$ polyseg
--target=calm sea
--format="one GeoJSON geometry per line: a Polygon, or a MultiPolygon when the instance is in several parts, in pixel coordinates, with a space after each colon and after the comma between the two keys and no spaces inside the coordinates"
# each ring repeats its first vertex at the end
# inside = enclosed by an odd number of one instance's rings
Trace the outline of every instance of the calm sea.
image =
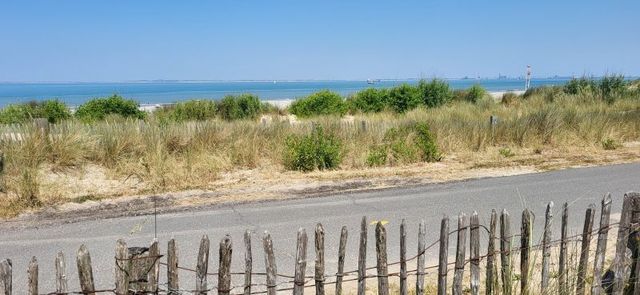
{"type": "MultiPolygon", "coordinates": [[[[277,100],[292,99],[307,95],[318,90],[329,89],[347,95],[366,88],[373,87],[379,88],[390,87],[404,83],[416,84],[417,80],[385,80],[369,84],[365,81],[292,81],[202,82],[137,82],[115,83],[0,83],[0,106],[13,103],[56,98],[61,100],[72,106],[81,104],[87,100],[98,97],[103,97],[115,94],[134,99],[143,104],[169,103],[188,99],[203,98],[218,99],[228,94],[252,93],[257,95],[264,100],[277,100]]],[[[461,79],[448,81],[453,89],[462,89],[478,83],[490,91],[522,90],[524,86],[524,80],[518,79],[461,79]]],[[[532,79],[531,86],[546,85],[557,85],[565,83],[568,79],[532,79]]]]}

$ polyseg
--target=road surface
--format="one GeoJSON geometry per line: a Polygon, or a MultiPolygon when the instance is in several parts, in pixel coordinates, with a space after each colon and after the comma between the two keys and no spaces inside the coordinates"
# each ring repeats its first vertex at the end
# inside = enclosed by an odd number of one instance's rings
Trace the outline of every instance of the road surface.
{"type": "MultiPolygon", "coordinates": [[[[309,238],[307,274],[313,274],[313,229],[318,221],[324,225],[326,237],[327,274],[335,273],[340,229],[345,224],[349,230],[346,264],[346,270],[356,269],[359,222],[365,214],[371,220],[387,220],[389,261],[397,261],[399,256],[399,225],[402,218],[406,219],[408,226],[408,253],[416,253],[417,226],[421,218],[427,222],[427,245],[438,239],[439,224],[443,215],[453,216],[451,226],[455,226],[455,215],[462,211],[469,214],[475,210],[480,214],[480,222],[487,225],[491,209],[506,209],[511,213],[514,232],[519,232],[519,217],[523,208],[528,207],[535,214],[534,242],[538,241],[546,203],[554,201],[557,219],[562,203],[570,202],[570,232],[579,232],[586,208],[591,203],[598,205],[603,195],[610,191],[613,197],[612,220],[620,212],[622,196],[629,191],[640,191],[640,163],[629,164],[573,169],[508,177],[490,178],[420,186],[341,194],[325,197],[228,206],[204,211],[172,213],[157,216],[157,233],[163,253],[170,238],[175,237],[178,242],[180,265],[194,268],[200,237],[205,234],[211,239],[210,271],[217,270],[219,241],[227,233],[231,234],[234,246],[232,271],[242,271],[243,255],[242,233],[249,228],[253,233],[254,271],[264,271],[261,237],[266,229],[273,236],[279,273],[293,274],[296,232],[300,226],[306,228],[309,238]]],[[[54,256],[62,250],[67,258],[69,285],[72,290],[79,290],[74,254],[83,242],[91,252],[97,288],[112,288],[113,281],[115,240],[124,237],[129,245],[146,246],[154,238],[154,216],[140,216],[89,221],[28,229],[0,230],[0,258],[12,258],[14,270],[14,290],[24,291],[27,283],[26,271],[30,256],[37,256],[40,264],[40,293],[54,291],[54,256]]],[[[375,265],[374,226],[369,226],[368,266],[375,265]]],[[[181,283],[184,288],[193,288],[195,276],[187,272],[180,272],[181,283]]],[[[435,249],[427,253],[427,263],[434,263],[437,255],[435,249]]],[[[481,235],[482,248],[486,247],[486,233],[481,235]]],[[[208,282],[214,285],[217,278],[211,277],[208,282]]],[[[165,267],[160,271],[164,281],[165,267]]],[[[262,284],[263,277],[254,277],[262,284]]],[[[456,240],[452,237],[450,244],[454,245],[456,240]]]]}

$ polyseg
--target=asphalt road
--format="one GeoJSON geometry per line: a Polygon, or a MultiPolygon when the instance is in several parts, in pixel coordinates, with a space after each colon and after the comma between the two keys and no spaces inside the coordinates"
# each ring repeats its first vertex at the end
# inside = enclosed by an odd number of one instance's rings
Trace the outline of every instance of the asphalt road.
{"type": "MultiPolygon", "coordinates": [[[[534,228],[534,242],[538,241],[546,204],[553,200],[557,216],[563,202],[570,202],[570,231],[576,234],[580,230],[585,210],[590,203],[598,205],[603,195],[610,191],[613,197],[612,219],[619,215],[623,194],[629,191],[640,191],[640,163],[630,164],[574,169],[507,177],[481,179],[449,183],[334,195],[326,197],[229,206],[206,211],[171,213],[157,216],[157,234],[163,254],[169,238],[174,237],[178,242],[180,265],[194,268],[200,239],[205,233],[211,240],[210,271],[216,271],[218,260],[218,243],[225,234],[231,234],[234,246],[232,271],[242,271],[244,253],[242,239],[245,229],[253,231],[254,271],[264,271],[264,263],[261,239],[266,229],[273,236],[279,273],[293,273],[296,233],[299,227],[306,228],[309,238],[307,274],[313,274],[313,231],[317,221],[325,225],[327,273],[335,273],[340,229],[345,224],[349,230],[346,264],[346,270],[356,269],[359,222],[365,214],[369,220],[387,220],[389,261],[399,260],[399,225],[402,218],[408,223],[408,253],[416,253],[417,226],[421,218],[427,222],[427,245],[438,239],[439,224],[443,215],[453,216],[451,226],[455,225],[455,215],[462,211],[471,214],[475,209],[480,215],[480,223],[487,224],[491,209],[506,209],[511,213],[514,232],[519,232],[520,212],[527,206],[536,217],[534,228]]],[[[14,290],[25,290],[27,282],[27,266],[31,256],[37,256],[40,264],[40,293],[54,290],[54,256],[62,250],[67,258],[69,285],[74,291],[79,289],[74,254],[83,242],[91,252],[97,288],[111,288],[113,283],[115,240],[124,237],[130,246],[146,246],[154,237],[154,222],[153,215],[89,221],[60,225],[18,230],[0,230],[0,258],[12,258],[14,270],[14,290]]],[[[369,226],[368,266],[375,266],[374,226],[369,226]]],[[[195,276],[183,270],[180,275],[183,288],[194,287],[195,276]]],[[[437,255],[435,249],[427,253],[428,263],[434,263],[437,255]]],[[[486,248],[487,235],[482,233],[481,244],[486,248]]],[[[208,280],[214,285],[217,278],[213,277],[208,280]]],[[[161,271],[162,278],[167,270],[163,267],[161,271]]],[[[456,244],[453,236],[450,245],[456,244]]],[[[264,277],[256,277],[261,283],[264,277]]]]}

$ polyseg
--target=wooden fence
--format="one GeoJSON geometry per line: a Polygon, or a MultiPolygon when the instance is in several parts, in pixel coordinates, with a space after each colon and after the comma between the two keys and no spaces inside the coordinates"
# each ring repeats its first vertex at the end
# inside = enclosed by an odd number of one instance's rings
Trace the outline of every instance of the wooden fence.
{"type": "MultiPolygon", "coordinates": [[[[391,294],[389,277],[398,277],[399,293],[405,295],[413,288],[416,294],[426,294],[425,277],[428,270],[437,271],[437,294],[481,294],[587,294],[640,294],[640,262],[638,246],[640,239],[640,194],[631,192],[625,194],[619,223],[610,223],[611,194],[605,195],[601,203],[599,226],[594,229],[596,206],[590,205],[586,210],[582,233],[574,236],[567,235],[568,203],[562,206],[560,239],[553,240],[551,230],[553,202],[547,206],[541,243],[532,245],[532,213],[527,209],[523,210],[519,234],[513,234],[509,213],[504,209],[500,214],[492,210],[489,225],[481,225],[476,211],[469,216],[462,213],[458,216],[456,229],[450,230],[450,217],[443,217],[440,226],[440,239],[428,245],[425,241],[427,226],[423,220],[419,225],[417,255],[408,258],[406,251],[406,224],[403,220],[400,226],[400,261],[390,263],[387,258],[387,228],[379,221],[375,228],[376,266],[368,266],[366,259],[368,230],[366,217],[362,218],[359,238],[357,270],[345,271],[345,261],[348,230],[343,226],[339,238],[337,274],[331,276],[325,272],[325,231],[321,224],[317,225],[314,232],[315,263],[313,275],[307,275],[307,252],[308,236],[304,228],[298,230],[294,275],[278,273],[271,235],[265,231],[262,243],[265,254],[265,272],[254,272],[251,248],[251,236],[248,230],[244,236],[244,269],[236,273],[231,270],[232,239],[228,234],[219,242],[219,262],[217,272],[209,272],[209,258],[210,242],[206,234],[201,240],[195,270],[179,264],[176,240],[169,240],[166,254],[161,254],[156,240],[149,248],[128,247],[123,240],[117,240],[115,252],[115,286],[111,289],[97,290],[94,284],[90,253],[84,245],[80,246],[76,259],[80,287],[73,292],[67,282],[65,256],[59,252],[55,259],[56,290],[47,294],[92,294],[103,293],[126,294],[204,294],[215,293],[223,295],[280,294],[287,292],[302,295],[307,288],[315,288],[315,294],[324,295],[329,287],[338,295],[344,294],[343,283],[355,282],[357,295],[364,295],[371,280],[375,279],[378,283],[374,287],[379,295],[391,294]],[[570,242],[580,243],[580,253],[575,277],[569,277],[568,246],[570,242]],[[614,257],[608,268],[604,268],[609,229],[618,228],[614,257]],[[196,279],[195,290],[181,289],[179,270],[192,272],[196,279]],[[426,266],[426,250],[439,245],[438,264],[426,266]],[[531,257],[533,250],[542,252],[539,275],[533,276],[535,264],[531,257]],[[486,231],[489,237],[486,254],[480,255],[480,231],[486,231]],[[453,256],[448,254],[450,235],[456,235],[456,250],[453,256]],[[159,282],[160,267],[166,268],[167,283],[159,282]],[[559,247],[558,261],[551,262],[551,248],[559,247]],[[243,284],[232,286],[232,276],[242,276],[243,284]],[[519,254],[519,273],[515,273],[514,256],[519,254]],[[208,285],[208,277],[217,276],[217,286],[208,285]],[[409,287],[408,276],[415,276],[415,286],[409,287]],[[415,261],[415,269],[407,270],[410,261],[415,261]],[[596,238],[595,253],[589,247],[596,238]],[[557,264],[557,273],[550,269],[551,264],[557,264]],[[468,235],[469,257],[465,257],[468,235]],[[631,248],[632,256],[628,257],[626,248],[631,248]],[[391,272],[389,267],[398,267],[399,271],[391,272]],[[369,270],[375,270],[376,274],[367,274],[369,270]],[[453,278],[448,277],[452,266],[453,278]],[[468,286],[465,273],[468,268],[468,286]],[[480,263],[485,260],[483,271],[480,263]],[[277,277],[285,280],[277,283],[277,277]]],[[[8,259],[0,263],[0,294],[12,294],[12,262],[8,259]]],[[[38,278],[39,264],[34,256],[28,266],[28,294],[39,294],[38,278]]]]}

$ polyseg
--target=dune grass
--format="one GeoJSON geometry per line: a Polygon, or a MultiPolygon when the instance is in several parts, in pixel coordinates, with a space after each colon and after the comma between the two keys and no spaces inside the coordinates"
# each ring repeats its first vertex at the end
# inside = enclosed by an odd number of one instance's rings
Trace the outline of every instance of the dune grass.
{"type": "Polygon", "coordinates": [[[51,192],[40,189],[39,183],[51,173],[79,169],[87,165],[102,166],[112,177],[131,179],[147,184],[140,193],[171,191],[206,187],[223,173],[270,166],[277,171],[286,171],[286,141],[292,137],[309,134],[319,125],[339,143],[341,160],[336,169],[349,170],[383,166],[390,167],[426,160],[421,156],[411,156],[411,151],[417,151],[419,132],[405,132],[400,139],[390,139],[391,130],[398,130],[419,124],[428,125],[429,139],[434,141],[436,150],[432,152],[439,157],[454,157],[461,153],[479,155],[500,148],[512,154],[523,148],[539,151],[547,149],[566,148],[614,149],[622,143],[640,140],[640,98],[635,95],[613,101],[605,101],[593,95],[558,93],[543,90],[523,97],[509,94],[507,103],[496,102],[488,97],[480,99],[475,103],[457,100],[434,108],[418,107],[405,113],[384,112],[359,114],[344,118],[333,115],[319,116],[293,122],[274,120],[266,122],[253,119],[230,121],[218,118],[201,121],[168,122],[150,116],[144,120],[110,117],[90,124],[77,120],[68,120],[52,125],[48,135],[30,124],[6,126],[0,127],[0,149],[4,155],[4,166],[2,172],[3,203],[0,215],[9,216],[28,208],[42,206],[60,199],[50,195],[64,195],[66,192],[51,192]],[[498,123],[492,126],[489,121],[491,115],[498,117],[498,123]]]}

